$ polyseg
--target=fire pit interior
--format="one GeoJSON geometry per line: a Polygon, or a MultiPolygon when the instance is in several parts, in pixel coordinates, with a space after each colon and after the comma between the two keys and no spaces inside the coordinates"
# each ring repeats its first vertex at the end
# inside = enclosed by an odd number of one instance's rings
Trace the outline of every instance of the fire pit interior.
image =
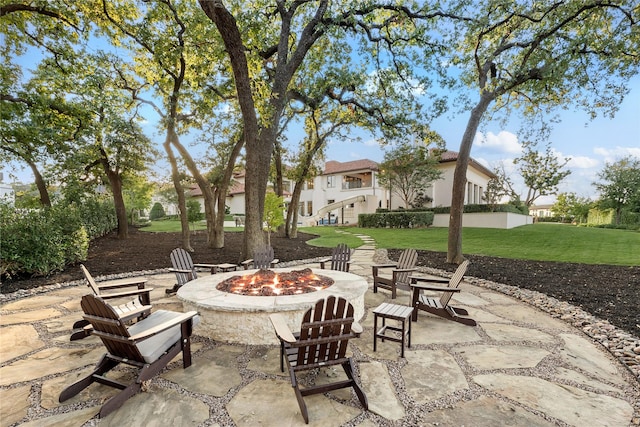
{"type": "Polygon", "coordinates": [[[286,272],[276,272],[271,270],[261,269],[252,274],[240,276],[233,276],[219,283],[216,288],[221,291],[242,295],[261,296],[295,295],[318,291],[327,288],[333,284],[334,280],[328,277],[315,274],[309,267],[301,270],[294,270],[286,272]]]}

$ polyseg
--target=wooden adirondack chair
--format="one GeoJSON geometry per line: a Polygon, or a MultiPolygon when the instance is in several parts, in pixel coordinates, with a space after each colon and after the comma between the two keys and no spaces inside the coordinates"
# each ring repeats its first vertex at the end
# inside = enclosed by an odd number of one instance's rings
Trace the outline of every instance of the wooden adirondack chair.
{"type": "Polygon", "coordinates": [[[244,268],[246,270],[250,268],[259,269],[266,269],[273,268],[280,260],[274,257],[274,251],[272,247],[268,245],[264,247],[259,249],[254,252],[254,258],[243,261],[241,264],[244,268]]]}
{"type": "Polygon", "coordinates": [[[462,308],[451,306],[449,303],[454,293],[460,292],[459,286],[469,265],[469,261],[465,259],[457,268],[453,276],[449,279],[443,278],[423,277],[412,277],[412,304],[414,308],[413,315],[413,320],[417,321],[418,310],[423,310],[429,313],[470,326],[476,326],[476,321],[468,317],[468,311],[462,308]],[[438,299],[434,297],[423,295],[424,290],[442,292],[442,296],[438,299]],[[438,286],[439,283],[448,283],[448,286],[438,286]]]}
{"type": "Polygon", "coordinates": [[[193,325],[197,322],[197,312],[182,313],[163,310],[159,310],[128,328],[123,320],[112,306],[108,305],[100,296],[84,295],[81,304],[87,321],[91,322],[94,330],[92,334],[100,337],[107,350],[92,373],[67,387],[60,393],[59,401],[63,402],[76,395],[91,384],[96,382],[123,390],[105,402],[98,415],[102,418],[118,408],[129,398],[141,390],[142,383],[154,377],[178,354],[182,351],[183,369],[191,366],[190,337],[193,325]],[[127,384],[106,377],[106,374],[121,363],[138,368],[139,372],[134,382],[127,384]]]}
{"type": "Polygon", "coordinates": [[[330,261],[330,269],[333,270],[348,272],[350,265],[351,249],[345,244],[340,244],[333,249],[331,258],[320,260],[320,265],[321,269],[325,269],[325,265],[330,261]]]}
{"type": "Polygon", "coordinates": [[[197,278],[197,268],[209,269],[212,274],[216,272],[217,264],[194,264],[190,254],[185,250],[181,248],[176,248],[170,253],[170,258],[172,266],[173,267],[168,270],[175,273],[177,282],[171,289],[167,289],[166,293],[170,295],[176,293],[179,288],[186,283],[197,278]]]}
{"type": "MultiPolygon", "coordinates": [[[[151,311],[150,293],[154,288],[145,288],[147,278],[130,278],[120,279],[98,284],[85,266],[81,263],[80,268],[88,284],[94,295],[99,296],[106,300],[122,299],[132,297],[133,299],[121,304],[113,306],[121,318],[126,321],[131,321],[135,319],[140,320],[149,315],[151,311]],[[136,289],[126,290],[121,290],[124,288],[132,288],[136,289]],[[115,289],[118,290],[115,292],[107,292],[115,289]]],[[[81,329],[71,334],[70,341],[82,339],[90,335],[93,329],[89,322],[85,319],[74,322],[73,329],[81,329]]]]}
{"type": "Polygon", "coordinates": [[[308,425],[309,421],[307,408],[303,398],[309,395],[322,393],[343,388],[352,387],[364,408],[368,409],[367,398],[355,379],[350,357],[345,356],[349,339],[359,336],[362,331],[361,326],[354,321],[354,307],[344,299],[330,296],[326,300],[322,299],[316,302],[315,306],[306,312],[302,321],[300,333],[295,336],[288,327],[284,318],[281,314],[275,313],[270,316],[276,334],[281,342],[281,369],[284,373],[283,359],[286,360],[292,385],[304,420],[308,425]],[[298,372],[334,365],[341,365],[347,376],[347,380],[342,380],[332,383],[305,387],[301,390],[296,376],[298,372]]]}
{"type": "Polygon", "coordinates": [[[417,260],[417,252],[413,249],[407,249],[401,253],[398,263],[372,265],[373,279],[373,290],[376,294],[379,287],[391,290],[392,296],[392,300],[396,298],[397,288],[411,291],[410,284],[410,280],[411,272],[416,271],[415,267],[417,260]],[[391,274],[387,273],[388,269],[391,269],[391,274]]]}

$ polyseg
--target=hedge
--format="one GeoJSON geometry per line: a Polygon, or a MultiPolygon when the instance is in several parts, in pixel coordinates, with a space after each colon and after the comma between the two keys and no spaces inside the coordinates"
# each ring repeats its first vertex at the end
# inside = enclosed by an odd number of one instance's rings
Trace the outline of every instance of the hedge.
{"type": "Polygon", "coordinates": [[[91,200],[80,206],[75,204],[65,205],[55,205],[49,208],[25,210],[14,208],[5,204],[0,204],[0,229],[2,229],[2,245],[0,249],[0,276],[7,277],[18,275],[44,276],[64,269],[66,265],[75,263],[86,259],[90,240],[114,229],[116,224],[114,206],[106,202],[91,200]]]}
{"type": "Polygon", "coordinates": [[[421,212],[403,211],[401,212],[382,212],[370,214],[360,214],[358,217],[358,226],[364,228],[404,228],[425,227],[433,224],[434,214],[433,212],[421,212]]]}

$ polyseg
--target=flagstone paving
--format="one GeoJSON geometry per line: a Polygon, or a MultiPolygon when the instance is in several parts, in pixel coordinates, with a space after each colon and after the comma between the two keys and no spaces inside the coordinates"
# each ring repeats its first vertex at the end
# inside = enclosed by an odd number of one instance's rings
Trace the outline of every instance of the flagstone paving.
{"type": "MultiPolygon", "coordinates": [[[[373,309],[384,301],[408,305],[410,294],[401,291],[393,302],[385,291],[366,293],[362,335],[349,343],[354,366],[370,407],[365,411],[349,388],[306,398],[311,426],[437,425],[442,426],[640,426],[640,381],[618,360],[596,342],[571,325],[513,297],[465,281],[454,300],[469,311],[479,324],[475,328],[421,313],[412,330],[412,345],[401,359],[399,343],[379,340],[376,353],[373,349],[373,309]]],[[[193,365],[184,371],[178,355],[163,373],[145,384],[144,391],[130,398],[121,408],[102,420],[96,417],[102,402],[117,391],[95,383],[62,405],[57,399],[62,388],[89,372],[105,350],[95,336],[69,343],[72,323],[81,318],[79,299],[88,289],[83,286],[72,286],[16,300],[0,306],[0,426],[139,426],[143,425],[262,426],[304,425],[288,376],[279,370],[279,347],[237,345],[215,342],[198,334],[197,326],[192,341],[193,365]]],[[[173,286],[173,276],[166,273],[148,275],[154,309],[183,310],[176,296],[167,296],[163,290],[173,286]]],[[[352,256],[351,272],[371,279],[371,266],[379,256],[374,241],[366,236],[358,236],[365,242],[352,256]]],[[[325,383],[345,376],[341,368],[325,368],[308,374],[302,381],[325,383]]],[[[117,369],[115,375],[125,381],[133,377],[130,369],[117,369]]]]}

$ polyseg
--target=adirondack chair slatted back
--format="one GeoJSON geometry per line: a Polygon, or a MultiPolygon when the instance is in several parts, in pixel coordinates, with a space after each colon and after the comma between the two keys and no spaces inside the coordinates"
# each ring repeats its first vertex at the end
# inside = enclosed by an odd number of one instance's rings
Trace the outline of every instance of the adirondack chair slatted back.
{"type": "Polygon", "coordinates": [[[254,252],[253,260],[253,264],[254,268],[259,269],[269,269],[274,258],[274,249],[268,245],[259,249],[254,252]]]}
{"type": "Polygon", "coordinates": [[[107,350],[110,354],[144,364],[144,359],[134,342],[129,340],[130,336],[126,326],[117,313],[111,306],[107,304],[99,297],[90,294],[82,297],[81,306],[85,314],[84,318],[92,324],[94,330],[93,334],[100,337],[107,350]]]}
{"type": "MultiPolygon", "coordinates": [[[[417,262],[417,253],[415,249],[405,249],[401,254],[397,264],[397,268],[401,270],[414,268],[417,262]]],[[[399,272],[396,277],[397,277],[396,283],[408,284],[410,280],[409,277],[412,272],[399,272]]]]}
{"type": "Polygon", "coordinates": [[[83,273],[84,276],[87,281],[89,286],[94,294],[95,295],[100,295],[100,290],[92,275],[89,272],[86,267],[82,264],[80,264],[80,268],[83,273]]]}
{"type": "Polygon", "coordinates": [[[331,261],[331,269],[334,270],[348,272],[349,270],[349,264],[351,253],[350,248],[345,244],[341,243],[333,249],[331,261]]]}
{"type": "Polygon", "coordinates": [[[176,270],[190,271],[188,272],[182,272],[176,271],[175,273],[178,286],[181,286],[192,280],[197,279],[197,274],[190,254],[185,250],[181,248],[176,248],[171,252],[170,256],[172,267],[176,270]]]}
{"type": "Polygon", "coordinates": [[[296,367],[302,367],[308,369],[327,361],[339,360],[345,358],[348,341],[355,336],[351,329],[354,318],[354,307],[344,299],[331,296],[324,300],[319,300],[314,307],[308,310],[303,317],[297,351],[296,367]]]}
{"type": "MultiPolygon", "coordinates": [[[[450,288],[457,288],[460,284],[465,274],[469,264],[469,260],[465,260],[459,265],[450,280],[448,286],[450,288]]],[[[454,292],[443,292],[440,300],[442,307],[446,307],[449,303],[452,297],[454,292]]]]}

